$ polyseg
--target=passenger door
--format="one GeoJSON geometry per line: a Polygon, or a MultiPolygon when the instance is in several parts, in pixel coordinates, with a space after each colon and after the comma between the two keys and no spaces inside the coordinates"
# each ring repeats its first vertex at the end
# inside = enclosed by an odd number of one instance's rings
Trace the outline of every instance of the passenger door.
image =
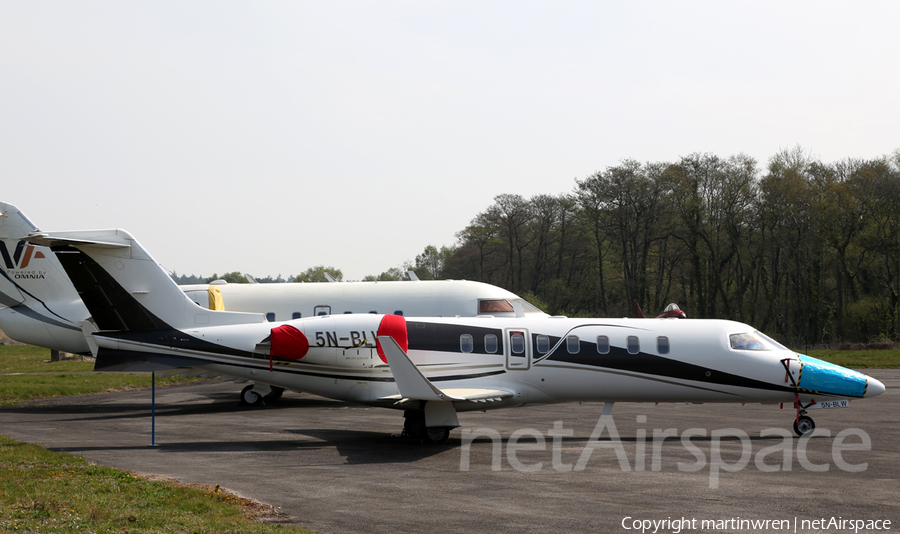
{"type": "Polygon", "coordinates": [[[517,328],[515,329],[506,329],[505,336],[504,350],[506,358],[506,368],[509,370],[526,370],[530,369],[532,361],[532,354],[531,339],[526,329],[517,328]]]}

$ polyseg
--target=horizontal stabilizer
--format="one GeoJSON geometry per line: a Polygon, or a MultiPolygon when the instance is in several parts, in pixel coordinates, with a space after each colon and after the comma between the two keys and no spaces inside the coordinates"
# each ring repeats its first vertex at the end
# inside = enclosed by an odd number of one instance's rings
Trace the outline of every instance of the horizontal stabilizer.
{"type": "Polygon", "coordinates": [[[25,240],[35,244],[50,247],[71,281],[100,331],[143,331],[193,328],[197,326],[223,326],[266,322],[264,314],[219,311],[201,307],[191,300],[129,232],[119,229],[66,232],[32,232],[25,240]]]}
{"type": "Polygon", "coordinates": [[[48,247],[52,247],[68,245],[77,246],[91,246],[99,248],[110,248],[114,249],[131,247],[130,243],[124,242],[104,241],[93,239],[85,239],[81,238],[57,236],[45,233],[32,234],[24,238],[24,240],[34,244],[48,247]]]}
{"type": "Polygon", "coordinates": [[[100,348],[96,358],[94,371],[118,371],[141,372],[160,371],[170,369],[177,369],[201,366],[210,362],[188,357],[147,353],[100,348]]]}

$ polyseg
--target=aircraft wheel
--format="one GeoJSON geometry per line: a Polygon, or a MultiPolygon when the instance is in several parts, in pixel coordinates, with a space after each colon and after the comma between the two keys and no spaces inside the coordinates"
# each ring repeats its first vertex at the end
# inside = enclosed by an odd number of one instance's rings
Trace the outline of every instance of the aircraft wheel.
{"type": "Polygon", "coordinates": [[[286,389],[274,386],[271,386],[271,392],[263,397],[266,402],[273,402],[279,400],[282,396],[285,390],[286,389]]]}
{"type": "Polygon", "coordinates": [[[427,427],[425,430],[425,438],[428,443],[439,445],[446,444],[449,440],[451,428],[449,427],[427,427]]]}
{"type": "Polygon", "coordinates": [[[796,434],[801,437],[805,435],[809,434],[813,432],[815,428],[815,424],[812,418],[804,415],[805,416],[800,416],[798,420],[794,422],[793,428],[796,434]]]}
{"type": "Polygon", "coordinates": [[[263,397],[253,391],[253,385],[249,385],[244,387],[240,395],[240,401],[242,405],[259,406],[264,404],[263,397]]]}
{"type": "Polygon", "coordinates": [[[418,438],[424,437],[426,432],[424,411],[418,410],[408,410],[404,412],[404,434],[411,437],[418,438]]]}

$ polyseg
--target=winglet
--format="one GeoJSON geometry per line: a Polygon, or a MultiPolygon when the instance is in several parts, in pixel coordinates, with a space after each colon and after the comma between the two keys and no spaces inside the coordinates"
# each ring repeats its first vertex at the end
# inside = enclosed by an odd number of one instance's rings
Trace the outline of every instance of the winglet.
{"type": "Polygon", "coordinates": [[[439,389],[424,376],[401,348],[394,338],[390,336],[377,336],[380,342],[402,398],[431,401],[441,401],[464,400],[446,393],[439,389]]]}

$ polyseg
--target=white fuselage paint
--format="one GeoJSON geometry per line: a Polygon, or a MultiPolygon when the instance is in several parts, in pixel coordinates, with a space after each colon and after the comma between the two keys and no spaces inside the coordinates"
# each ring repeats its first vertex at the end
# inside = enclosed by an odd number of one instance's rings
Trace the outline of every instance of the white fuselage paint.
{"type": "MultiPolygon", "coordinates": [[[[410,338],[409,357],[429,380],[440,388],[484,388],[511,391],[515,396],[489,404],[465,401],[453,403],[458,411],[503,407],[531,403],[550,403],[582,401],[793,403],[795,396],[788,386],[783,359],[799,360],[798,354],[787,349],[757,350],[733,350],[729,345],[729,335],[754,331],[752,327],[732,321],[684,319],[585,319],[542,317],[527,318],[478,317],[474,318],[406,318],[410,338]],[[419,339],[413,332],[420,325],[483,337],[489,331],[500,338],[497,353],[467,353],[446,345],[448,340],[419,339]],[[525,332],[525,357],[511,355],[510,332],[525,332]],[[548,351],[540,352],[534,341],[540,334],[554,340],[548,351]],[[605,336],[609,340],[610,354],[597,353],[597,336],[605,336]],[[639,354],[627,354],[627,337],[636,337],[640,344],[639,354]],[[665,354],[658,354],[658,338],[666,338],[670,350],[665,354]],[[578,351],[571,354],[567,340],[568,336],[578,336],[578,351]]],[[[297,361],[274,361],[270,368],[269,358],[226,354],[228,349],[251,352],[275,324],[253,324],[185,329],[187,336],[220,345],[224,350],[195,350],[108,339],[101,334],[95,334],[101,347],[195,358],[208,362],[200,366],[214,374],[257,381],[289,389],[366,404],[389,406],[394,402],[383,400],[399,393],[390,368],[376,355],[373,340],[358,348],[315,347],[316,334],[335,328],[372,332],[378,329],[379,315],[354,317],[335,316],[287,321],[311,339],[310,354],[297,361]]],[[[803,402],[835,396],[804,392],[799,396],[803,402]]]]}

